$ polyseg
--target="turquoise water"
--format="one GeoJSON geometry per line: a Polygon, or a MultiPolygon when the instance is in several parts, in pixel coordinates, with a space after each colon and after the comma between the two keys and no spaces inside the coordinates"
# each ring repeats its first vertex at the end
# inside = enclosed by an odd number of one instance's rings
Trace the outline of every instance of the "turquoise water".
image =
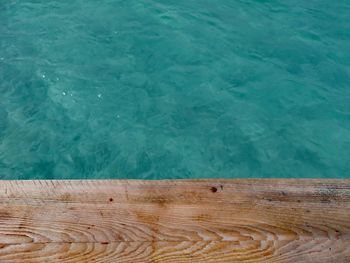
{"type": "Polygon", "coordinates": [[[0,179],[64,178],[138,178],[145,179],[188,178],[289,177],[350,178],[350,0],[289,1],[275,0],[83,0],[0,0],[0,179]]]}

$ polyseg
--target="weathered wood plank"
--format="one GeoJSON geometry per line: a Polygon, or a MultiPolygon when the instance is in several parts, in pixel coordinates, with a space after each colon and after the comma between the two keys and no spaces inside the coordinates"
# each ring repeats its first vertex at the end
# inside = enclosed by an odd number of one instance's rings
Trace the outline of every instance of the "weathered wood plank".
{"type": "Polygon", "coordinates": [[[350,180],[211,180],[189,181],[121,181],[115,180],[93,181],[0,181],[0,262],[123,262],[305,262],[350,262],[350,180]]]}

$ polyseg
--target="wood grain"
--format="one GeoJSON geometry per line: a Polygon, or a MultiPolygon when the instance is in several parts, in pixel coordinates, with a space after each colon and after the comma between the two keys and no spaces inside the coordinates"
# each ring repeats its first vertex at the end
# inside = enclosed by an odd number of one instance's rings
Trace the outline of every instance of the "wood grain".
{"type": "Polygon", "coordinates": [[[59,262],[77,263],[84,262],[147,262],[264,262],[269,263],[322,262],[350,262],[350,180],[261,180],[142,181],[138,180],[70,181],[0,181],[0,263],[59,262]]]}

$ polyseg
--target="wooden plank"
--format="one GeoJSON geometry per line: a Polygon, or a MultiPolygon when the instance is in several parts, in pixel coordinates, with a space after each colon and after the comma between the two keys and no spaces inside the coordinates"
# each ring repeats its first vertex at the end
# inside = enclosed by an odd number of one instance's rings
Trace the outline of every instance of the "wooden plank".
{"type": "Polygon", "coordinates": [[[10,263],[25,262],[108,262],[277,262],[293,263],[298,262],[350,262],[350,180],[261,180],[142,181],[138,180],[66,181],[0,181],[0,262],[10,263]]]}

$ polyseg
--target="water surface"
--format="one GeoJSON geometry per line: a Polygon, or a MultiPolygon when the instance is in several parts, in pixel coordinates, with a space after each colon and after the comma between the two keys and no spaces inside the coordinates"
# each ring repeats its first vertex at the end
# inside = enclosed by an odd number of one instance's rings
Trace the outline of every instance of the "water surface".
{"type": "Polygon", "coordinates": [[[190,178],[287,177],[350,178],[350,0],[291,1],[273,0],[79,0],[64,1],[52,0],[0,0],[0,179],[67,178],[136,178],[145,179],[190,178]]]}

